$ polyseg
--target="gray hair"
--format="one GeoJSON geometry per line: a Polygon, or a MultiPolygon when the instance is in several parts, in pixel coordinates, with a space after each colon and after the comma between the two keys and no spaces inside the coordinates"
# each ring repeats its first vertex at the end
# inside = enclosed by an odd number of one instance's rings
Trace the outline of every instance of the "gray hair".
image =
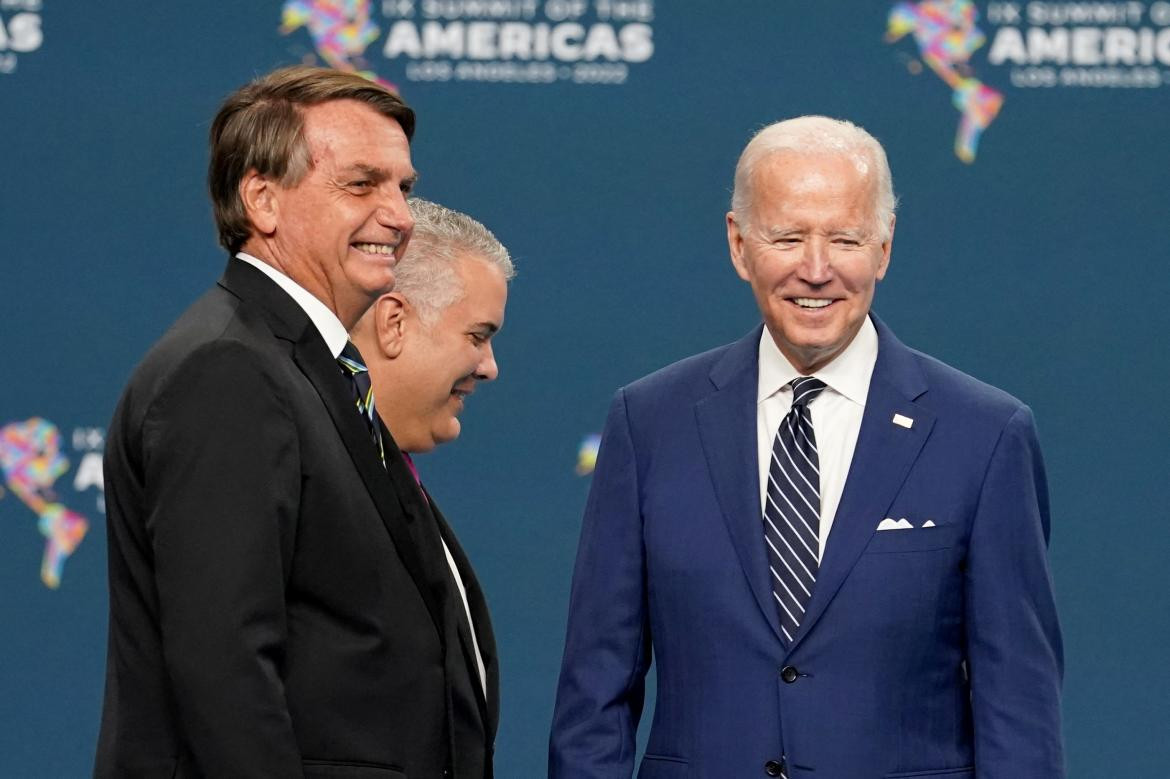
{"type": "Polygon", "coordinates": [[[395,270],[395,290],[404,295],[417,310],[424,324],[431,325],[443,309],[461,299],[465,292],[456,269],[456,262],[470,254],[499,270],[506,282],[515,276],[514,264],[507,250],[485,226],[471,217],[422,198],[414,197],[407,201],[416,224],[405,253],[395,270]]]}
{"type": "Polygon", "coordinates": [[[832,153],[851,159],[860,173],[876,182],[875,214],[877,232],[883,242],[890,238],[890,223],[897,207],[888,160],[881,144],[864,129],[847,121],[820,116],[803,116],[770,124],[759,131],[744,148],[736,167],[731,205],[737,224],[745,228],[749,223],[748,216],[753,205],[752,179],[760,163],[772,154],[785,151],[801,154],[832,153]]]}

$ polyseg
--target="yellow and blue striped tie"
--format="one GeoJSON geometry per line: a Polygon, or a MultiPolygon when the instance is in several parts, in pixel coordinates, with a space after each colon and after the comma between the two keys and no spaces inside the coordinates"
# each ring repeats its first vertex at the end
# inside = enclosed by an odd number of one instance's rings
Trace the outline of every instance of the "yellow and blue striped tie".
{"type": "Polygon", "coordinates": [[[381,462],[385,468],[385,457],[384,448],[377,421],[374,395],[368,369],[359,351],[351,341],[347,343],[337,360],[345,375],[350,378],[355,394],[355,407],[366,421],[371,437],[377,448],[381,462]]]}

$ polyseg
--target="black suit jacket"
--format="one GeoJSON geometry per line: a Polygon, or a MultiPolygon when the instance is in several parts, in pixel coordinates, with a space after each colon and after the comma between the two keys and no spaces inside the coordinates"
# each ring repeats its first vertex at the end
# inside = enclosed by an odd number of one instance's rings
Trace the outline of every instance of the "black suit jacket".
{"type": "Polygon", "coordinates": [[[109,432],[106,454],[110,597],[110,630],[105,699],[95,769],[97,777],[332,777],[480,779],[490,775],[498,708],[496,653],[485,602],[468,562],[446,524],[421,493],[391,437],[385,434],[387,468],[383,470],[348,383],[314,325],[295,302],[264,274],[242,262],[231,261],[221,281],[190,308],[144,358],[124,392],[109,432]],[[466,586],[489,682],[486,700],[475,669],[464,611],[438,540],[444,533],[466,586]]]}

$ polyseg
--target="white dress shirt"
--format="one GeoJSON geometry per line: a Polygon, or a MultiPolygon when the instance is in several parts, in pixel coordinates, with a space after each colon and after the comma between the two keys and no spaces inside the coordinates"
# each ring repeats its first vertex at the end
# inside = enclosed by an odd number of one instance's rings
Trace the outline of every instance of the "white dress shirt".
{"type": "MultiPolygon", "coordinates": [[[[877,332],[868,316],[858,333],[842,353],[812,376],[828,385],[809,405],[819,458],[821,504],[818,557],[822,558],[848,474],[860,429],[870,382],[878,351],[877,332]]],[[[791,408],[792,390],[786,384],[801,375],[782,354],[765,326],[760,339],[758,365],[757,426],[760,497],[761,513],[766,505],[766,491],[773,447],[779,425],[791,408]]]]}
{"type": "MultiPolygon", "coordinates": [[[[316,297],[275,267],[247,253],[238,252],[236,258],[258,269],[280,286],[303,310],[321,334],[328,348],[335,359],[341,354],[349,339],[347,331],[334,312],[316,297]]],[[[464,584],[454,560],[446,544],[442,541],[445,555],[464,605],[473,642],[479,676],[486,698],[486,671],[480,652],[464,584]]]]}

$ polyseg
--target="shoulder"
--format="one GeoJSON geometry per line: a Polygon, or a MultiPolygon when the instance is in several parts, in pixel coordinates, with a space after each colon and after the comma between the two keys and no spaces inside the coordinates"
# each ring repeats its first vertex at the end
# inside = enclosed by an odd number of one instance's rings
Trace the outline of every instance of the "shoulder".
{"type": "Polygon", "coordinates": [[[188,308],[150,349],[135,370],[124,393],[122,404],[143,414],[150,408],[158,408],[162,401],[192,397],[193,393],[214,391],[219,398],[235,397],[261,389],[275,397],[280,397],[283,373],[292,363],[287,352],[267,327],[262,314],[219,286],[212,288],[188,308]]]}
{"type": "Polygon", "coordinates": [[[710,376],[712,371],[735,344],[724,345],[683,359],[668,365],[631,383],[622,388],[627,395],[633,396],[685,389],[694,385],[709,391],[712,387],[710,376]]]}
{"type": "Polygon", "coordinates": [[[921,370],[930,390],[918,402],[939,411],[952,411],[960,413],[971,421],[994,427],[1001,427],[1015,417],[1030,417],[1030,410],[1022,401],[1005,391],[965,373],[938,359],[914,350],[909,350],[921,370]]]}
{"type": "MultiPolygon", "coordinates": [[[[688,357],[666,366],[619,389],[614,402],[623,406],[623,411],[631,421],[638,420],[644,425],[659,419],[678,420],[684,414],[690,414],[695,404],[718,390],[713,378],[727,362],[728,353],[738,345],[734,343],[719,347],[688,357]]],[[[744,369],[755,369],[753,362],[744,369]]]]}
{"type": "Polygon", "coordinates": [[[1005,391],[972,376],[934,357],[904,345],[884,324],[875,318],[879,337],[879,351],[874,373],[874,380],[887,379],[921,406],[933,411],[941,417],[959,418],[985,429],[989,427],[1000,428],[1018,414],[1030,416],[1027,406],[1020,400],[1005,391]]]}
{"type": "MultiPolygon", "coordinates": [[[[1022,401],[1005,391],[973,377],[937,359],[913,350],[908,350],[926,382],[927,390],[915,400],[915,405],[934,414],[935,420],[932,436],[937,446],[956,454],[961,452],[964,460],[973,463],[986,463],[999,454],[1024,462],[1034,462],[1038,468],[1040,446],[1032,410],[1022,401]]],[[[975,472],[983,473],[983,465],[975,465],[975,472]]]]}

